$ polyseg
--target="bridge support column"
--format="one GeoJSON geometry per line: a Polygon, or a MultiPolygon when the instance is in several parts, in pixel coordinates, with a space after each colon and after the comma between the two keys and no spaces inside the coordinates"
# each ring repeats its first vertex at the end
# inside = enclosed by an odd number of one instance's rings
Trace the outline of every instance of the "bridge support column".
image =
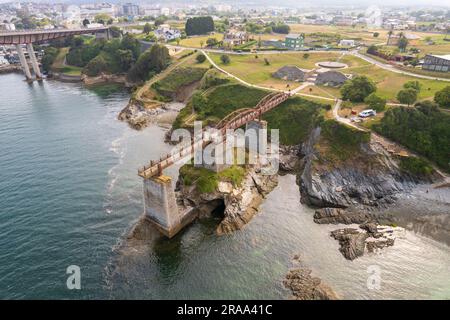
{"type": "Polygon", "coordinates": [[[161,233],[170,238],[174,236],[180,229],[186,225],[183,216],[179,211],[177,204],[174,190],[172,186],[172,178],[162,175],[157,177],[145,178],[143,183],[145,216],[154,224],[161,233]]]}
{"type": "Polygon", "coordinates": [[[18,53],[21,64],[23,70],[27,80],[32,82],[32,78],[28,64],[26,59],[21,45],[20,44],[16,44],[16,49],[18,53]]]}
{"type": "Polygon", "coordinates": [[[267,121],[261,120],[254,120],[246,123],[245,138],[245,146],[249,153],[255,155],[259,154],[260,155],[265,155],[267,151],[267,121]]]}
{"type": "Polygon", "coordinates": [[[42,74],[39,67],[35,54],[34,49],[32,43],[28,43],[27,45],[27,49],[34,72],[37,79],[42,79],[42,74]]]}

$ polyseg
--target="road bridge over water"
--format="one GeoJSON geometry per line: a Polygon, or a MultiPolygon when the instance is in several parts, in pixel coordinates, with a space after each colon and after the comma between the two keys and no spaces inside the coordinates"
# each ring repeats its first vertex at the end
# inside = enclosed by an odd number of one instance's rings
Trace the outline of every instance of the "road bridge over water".
{"type": "Polygon", "coordinates": [[[40,43],[75,35],[89,34],[93,34],[99,37],[109,38],[109,26],[107,27],[89,28],[67,29],[31,30],[9,31],[0,31],[0,45],[15,45],[18,53],[21,65],[27,80],[32,81],[33,79],[27,60],[24,53],[22,45],[26,45],[26,49],[28,53],[29,57],[36,79],[42,79],[42,74],[39,67],[33,46],[34,43],[40,43]]]}

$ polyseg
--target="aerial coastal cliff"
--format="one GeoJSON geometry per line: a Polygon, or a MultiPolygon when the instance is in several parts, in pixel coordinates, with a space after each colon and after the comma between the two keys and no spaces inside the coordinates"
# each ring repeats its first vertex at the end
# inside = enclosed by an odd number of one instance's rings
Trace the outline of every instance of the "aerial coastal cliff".
{"type": "Polygon", "coordinates": [[[208,172],[209,170],[202,168],[196,168],[191,165],[186,165],[180,169],[180,176],[177,183],[178,197],[178,201],[186,207],[193,207],[197,208],[199,218],[208,216],[217,208],[223,208],[223,218],[217,228],[217,234],[226,234],[242,228],[246,224],[248,223],[257,212],[259,206],[268,193],[274,189],[278,183],[277,174],[271,175],[263,175],[261,172],[261,164],[256,164],[249,166],[232,166],[219,173],[208,172]]]}

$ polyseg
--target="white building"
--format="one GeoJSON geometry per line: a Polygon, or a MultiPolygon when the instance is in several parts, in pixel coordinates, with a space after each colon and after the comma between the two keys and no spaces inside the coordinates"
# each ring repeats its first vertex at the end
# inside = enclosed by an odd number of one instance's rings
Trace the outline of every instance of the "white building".
{"type": "Polygon", "coordinates": [[[159,39],[166,40],[164,41],[169,41],[174,40],[181,37],[181,33],[179,30],[175,29],[171,29],[169,25],[167,24],[163,24],[158,27],[158,29],[154,31],[155,36],[159,39]]]}
{"type": "Polygon", "coordinates": [[[342,39],[341,41],[340,39],[339,46],[354,47],[356,44],[355,40],[342,39]]]}

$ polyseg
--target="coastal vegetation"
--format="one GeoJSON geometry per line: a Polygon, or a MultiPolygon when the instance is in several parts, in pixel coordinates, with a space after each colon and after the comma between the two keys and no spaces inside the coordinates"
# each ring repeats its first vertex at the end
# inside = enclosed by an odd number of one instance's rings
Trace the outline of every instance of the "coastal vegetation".
{"type": "Polygon", "coordinates": [[[450,164],[449,160],[450,148],[450,115],[445,112],[439,110],[435,103],[428,101],[424,101],[416,104],[414,108],[403,107],[393,108],[389,109],[379,123],[372,126],[373,129],[383,135],[399,143],[424,156],[434,162],[448,172],[450,172],[450,164]]]}
{"type": "Polygon", "coordinates": [[[162,45],[156,44],[150,48],[140,55],[136,63],[132,67],[129,71],[127,75],[128,79],[134,82],[140,82],[145,81],[149,79],[156,74],[160,72],[166,68],[170,61],[170,56],[167,48],[162,45]]]}
{"type": "Polygon", "coordinates": [[[204,68],[192,67],[179,67],[162,79],[154,83],[151,87],[153,89],[159,94],[165,98],[170,100],[177,92],[182,87],[201,80],[203,76],[208,69],[204,68]]]}
{"type": "Polygon", "coordinates": [[[370,141],[370,131],[363,131],[341,123],[333,119],[325,120],[321,125],[321,139],[320,144],[322,148],[325,147],[326,152],[322,152],[323,156],[331,160],[346,160],[359,153],[361,145],[370,141]]]}
{"type": "Polygon", "coordinates": [[[217,189],[219,181],[224,181],[232,183],[235,188],[240,186],[245,175],[245,170],[242,166],[234,165],[221,171],[222,172],[217,173],[205,168],[201,167],[196,167],[192,164],[186,164],[180,168],[179,172],[180,176],[185,186],[190,186],[195,184],[198,190],[202,193],[209,193],[213,192],[217,189]]]}
{"type": "MultiPolygon", "coordinates": [[[[193,117],[198,121],[203,121],[204,125],[214,125],[223,118],[234,111],[243,108],[254,107],[262,98],[268,94],[267,91],[242,85],[227,79],[223,79],[223,75],[216,79],[213,75],[216,72],[211,70],[206,73],[202,82],[206,82],[205,77],[211,77],[208,81],[218,83],[216,86],[210,87],[205,91],[199,90],[194,94],[186,107],[182,109],[174,123],[172,128],[176,128],[189,126],[186,122],[193,117]],[[222,81],[226,82],[224,85],[222,81]]],[[[292,97],[276,108],[264,114],[263,119],[267,121],[269,129],[280,129],[280,143],[288,145],[294,145],[303,142],[312,128],[323,120],[323,114],[330,109],[330,105],[326,105],[314,102],[297,97],[292,97]]]]}

